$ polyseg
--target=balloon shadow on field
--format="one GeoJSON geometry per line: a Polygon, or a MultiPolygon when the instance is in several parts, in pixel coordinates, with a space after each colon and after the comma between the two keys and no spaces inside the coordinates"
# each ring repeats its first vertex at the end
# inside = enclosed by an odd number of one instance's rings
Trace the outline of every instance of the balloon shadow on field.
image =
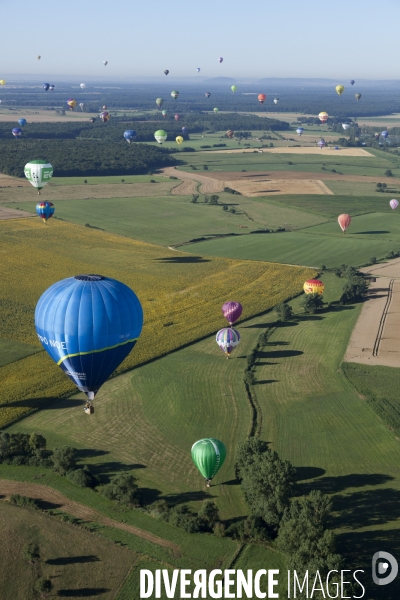
{"type": "Polygon", "coordinates": [[[357,235],[380,234],[388,234],[392,232],[385,230],[372,230],[372,231],[354,232],[353,231],[352,235],[357,235]]]}
{"type": "MultiPolygon", "coordinates": [[[[196,490],[192,491],[174,494],[169,494],[161,497],[166,500],[168,504],[174,505],[179,504],[183,504],[188,502],[201,501],[210,499],[216,497],[213,494],[204,490],[196,490]]],[[[219,484],[211,484],[211,488],[219,484]]]]}
{"type": "Polygon", "coordinates": [[[56,593],[58,597],[72,598],[72,597],[79,598],[89,598],[101,595],[111,591],[107,588],[82,588],[78,589],[68,589],[60,590],[56,593]]]}
{"type": "Polygon", "coordinates": [[[320,477],[326,473],[324,469],[317,467],[296,467],[296,481],[300,481],[305,480],[312,479],[320,477]]]}
{"type": "Polygon", "coordinates": [[[162,261],[165,263],[175,263],[179,264],[192,263],[197,263],[210,262],[210,259],[206,259],[200,256],[196,256],[195,255],[191,256],[187,256],[183,257],[179,256],[175,257],[165,257],[153,260],[162,261]]]}
{"type": "Polygon", "coordinates": [[[86,563],[99,562],[100,560],[98,556],[94,555],[83,555],[81,556],[74,556],[62,557],[51,559],[46,560],[45,563],[51,565],[57,565],[61,566],[65,565],[86,563]]]}
{"type": "Polygon", "coordinates": [[[352,474],[335,477],[325,477],[319,478],[296,485],[296,495],[306,495],[312,490],[319,490],[325,494],[333,494],[341,492],[347,489],[368,486],[375,486],[387,483],[394,479],[392,476],[378,473],[372,474],[352,474]]]}
{"type": "Polygon", "coordinates": [[[337,513],[330,517],[330,523],[333,528],[346,528],[355,529],[387,524],[392,521],[397,521],[400,517],[400,490],[389,488],[379,488],[356,491],[350,494],[339,495],[333,496],[333,513],[337,513]]]}
{"type": "Polygon", "coordinates": [[[105,484],[109,483],[112,477],[117,474],[129,472],[133,470],[138,469],[146,468],[146,466],[142,464],[127,464],[116,461],[109,461],[111,462],[96,463],[88,465],[90,472],[94,475],[99,479],[101,484],[105,484]]]}
{"type": "Polygon", "coordinates": [[[70,398],[58,398],[49,397],[45,398],[33,398],[23,399],[19,401],[10,402],[5,404],[0,404],[0,408],[22,408],[41,409],[45,408],[46,410],[63,408],[78,407],[83,407],[85,403],[85,400],[81,400],[70,398]]]}
{"type": "Polygon", "coordinates": [[[259,380],[255,382],[255,385],[263,385],[272,383],[279,382],[279,380],[269,379],[271,380],[259,380]]]}
{"type": "Polygon", "coordinates": [[[238,479],[233,479],[222,483],[222,485],[235,486],[240,485],[240,480],[238,479]]]}
{"type": "Polygon", "coordinates": [[[274,350],[270,351],[257,351],[257,358],[264,359],[274,359],[290,357],[299,356],[303,354],[303,351],[291,350],[274,350]]]}

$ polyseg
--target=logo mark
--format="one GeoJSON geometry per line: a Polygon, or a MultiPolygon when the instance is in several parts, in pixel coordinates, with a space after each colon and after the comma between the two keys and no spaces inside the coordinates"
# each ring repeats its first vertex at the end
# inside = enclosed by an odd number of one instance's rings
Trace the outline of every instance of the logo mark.
{"type": "Polygon", "coordinates": [[[398,564],[394,556],[388,552],[381,551],[374,553],[372,560],[372,577],[375,584],[380,585],[386,585],[392,582],[396,577],[398,573],[398,564]]]}

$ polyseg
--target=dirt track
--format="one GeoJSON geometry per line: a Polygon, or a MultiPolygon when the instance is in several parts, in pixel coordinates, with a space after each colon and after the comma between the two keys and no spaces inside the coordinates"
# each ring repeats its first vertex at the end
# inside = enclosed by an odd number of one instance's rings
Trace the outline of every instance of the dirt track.
{"type": "Polygon", "coordinates": [[[246,181],[259,178],[268,178],[272,180],[278,179],[303,180],[308,180],[317,179],[341,181],[358,182],[373,183],[380,182],[390,184],[400,184],[400,179],[393,177],[353,175],[344,175],[331,173],[291,171],[263,171],[259,172],[254,171],[245,173],[239,172],[211,172],[201,176],[225,181],[228,180],[242,180],[246,181]]]}
{"type": "Polygon", "coordinates": [[[128,524],[119,522],[109,518],[89,507],[70,500],[59,492],[47,486],[39,484],[0,479],[0,496],[4,496],[8,497],[12,494],[20,494],[35,499],[44,501],[56,505],[57,508],[82,520],[92,522],[96,522],[102,525],[123,530],[155,544],[171,549],[175,556],[180,556],[180,550],[179,546],[169,541],[154,535],[148,532],[128,524]]]}
{"type": "Polygon", "coordinates": [[[376,277],[376,282],[372,282],[370,286],[369,298],[364,304],[359,318],[353,331],[344,360],[348,362],[355,362],[363,364],[400,367],[400,258],[383,264],[375,265],[362,269],[363,272],[368,273],[376,277]]]}
{"type": "Polygon", "coordinates": [[[207,177],[208,176],[178,170],[172,167],[168,167],[160,171],[160,174],[167,177],[174,176],[183,181],[183,183],[179,184],[171,190],[171,193],[177,195],[185,195],[195,193],[197,192],[197,185],[200,184],[200,191],[202,194],[215,193],[223,191],[224,182],[216,179],[211,176],[207,177]],[[188,190],[194,190],[192,191],[186,191],[188,190]]]}
{"type": "Polygon", "coordinates": [[[321,149],[318,147],[311,146],[313,147],[291,147],[259,148],[223,150],[200,151],[199,153],[211,154],[224,153],[249,153],[257,152],[257,150],[262,150],[262,153],[280,153],[287,154],[285,153],[296,154],[317,154],[323,156],[331,155],[340,156],[348,156],[355,157],[357,156],[374,158],[374,155],[361,148],[340,148],[340,150],[336,150],[326,147],[321,149]]]}
{"type": "Polygon", "coordinates": [[[17,210],[5,207],[0,206],[0,220],[18,219],[22,218],[33,217],[36,216],[30,213],[22,210],[17,210]]]}

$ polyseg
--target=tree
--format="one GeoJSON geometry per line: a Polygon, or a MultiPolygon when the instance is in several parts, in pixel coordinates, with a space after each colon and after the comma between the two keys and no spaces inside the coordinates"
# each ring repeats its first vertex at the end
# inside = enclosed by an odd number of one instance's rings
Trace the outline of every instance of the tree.
{"type": "Polygon", "coordinates": [[[198,194],[192,194],[192,203],[197,203],[199,196],[198,194]]]}
{"type": "Polygon", "coordinates": [[[368,288],[368,284],[364,277],[359,275],[355,275],[350,277],[346,283],[343,288],[343,293],[340,299],[342,303],[349,303],[361,300],[363,296],[367,293],[368,288]]]}
{"type": "Polygon", "coordinates": [[[247,370],[244,375],[243,380],[245,384],[249,385],[253,385],[256,383],[256,379],[254,374],[253,371],[249,370],[247,370]]]}
{"type": "Polygon", "coordinates": [[[23,555],[24,559],[28,561],[29,563],[33,563],[40,559],[40,555],[39,546],[32,542],[26,545],[25,544],[23,551],[23,555]]]}
{"type": "Polygon", "coordinates": [[[203,165],[203,170],[208,170],[208,166],[207,165],[203,165]]]}
{"type": "Polygon", "coordinates": [[[297,471],[289,461],[280,459],[277,453],[269,449],[264,442],[252,439],[239,444],[235,468],[240,481],[245,500],[251,510],[252,516],[261,517],[272,530],[277,530],[281,519],[288,506],[297,471]]]}
{"type": "Polygon", "coordinates": [[[139,491],[136,478],[131,474],[120,473],[114,476],[110,483],[101,488],[101,492],[106,498],[120,502],[122,504],[132,504],[136,505],[139,504],[139,491]]]}
{"type": "Polygon", "coordinates": [[[278,315],[279,322],[280,321],[285,322],[291,320],[293,317],[293,310],[292,308],[289,304],[285,303],[281,303],[275,307],[275,310],[278,315]]]}
{"type": "Polygon", "coordinates": [[[377,262],[377,258],[375,256],[371,256],[369,260],[370,264],[376,264],[377,262]]]}
{"type": "Polygon", "coordinates": [[[218,204],[219,196],[214,194],[212,196],[211,194],[210,200],[210,204],[212,205],[216,205],[218,204]]]}
{"type": "Polygon", "coordinates": [[[34,588],[35,591],[40,594],[42,598],[47,594],[51,592],[53,588],[53,584],[52,584],[51,580],[43,576],[36,581],[34,588]]]}
{"type": "Polygon", "coordinates": [[[81,487],[85,487],[94,488],[98,483],[98,479],[90,473],[89,467],[86,465],[81,469],[76,469],[71,471],[67,474],[67,478],[75,484],[81,487]]]}
{"type": "Polygon", "coordinates": [[[303,298],[300,303],[300,306],[302,306],[305,312],[313,314],[323,307],[323,303],[324,304],[322,295],[315,293],[310,294],[305,294],[303,298]]]}
{"type": "Polygon", "coordinates": [[[210,531],[214,528],[215,525],[220,521],[218,509],[216,505],[213,501],[209,500],[203,503],[198,514],[199,519],[203,522],[205,530],[210,531]]]}
{"type": "Polygon", "coordinates": [[[34,451],[47,449],[46,448],[46,440],[42,435],[32,432],[29,438],[29,444],[30,448],[34,451]]]}
{"type": "Polygon", "coordinates": [[[384,175],[388,177],[392,177],[393,175],[392,171],[389,169],[385,171],[384,175]]]}
{"type": "Polygon", "coordinates": [[[77,451],[75,448],[67,446],[53,448],[53,454],[52,458],[53,460],[54,470],[62,475],[64,475],[69,471],[76,469],[77,451]]]}
{"type": "Polygon", "coordinates": [[[222,208],[224,211],[228,211],[228,205],[224,204],[222,207],[222,208]]]}

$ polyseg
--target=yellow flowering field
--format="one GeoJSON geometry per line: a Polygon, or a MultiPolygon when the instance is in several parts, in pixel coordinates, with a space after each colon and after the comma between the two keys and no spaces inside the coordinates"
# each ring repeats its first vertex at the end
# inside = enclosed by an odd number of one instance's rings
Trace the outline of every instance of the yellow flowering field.
{"type": "MultiPolygon", "coordinates": [[[[142,303],[145,322],[141,337],[133,350],[117,371],[122,372],[210,334],[225,326],[226,322],[221,313],[221,305],[228,300],[238,300],[244,307],[242,320],[264,311],[301,291],[304,280],[316,274],[313,269],[253,261],[194,256],[97,230],[55,220],[45,225],[35,219],[0,221],[0,338],[40,346],[34,327],[34,310],[39,297],[47,288],[60,279],[83,273],[97,273],[120,280],[133,289],[142,303]]],[[[70,393],[75,388],[44,351],[0,367],[0,427],[41,405],[47,399],[70,393]]]]}

